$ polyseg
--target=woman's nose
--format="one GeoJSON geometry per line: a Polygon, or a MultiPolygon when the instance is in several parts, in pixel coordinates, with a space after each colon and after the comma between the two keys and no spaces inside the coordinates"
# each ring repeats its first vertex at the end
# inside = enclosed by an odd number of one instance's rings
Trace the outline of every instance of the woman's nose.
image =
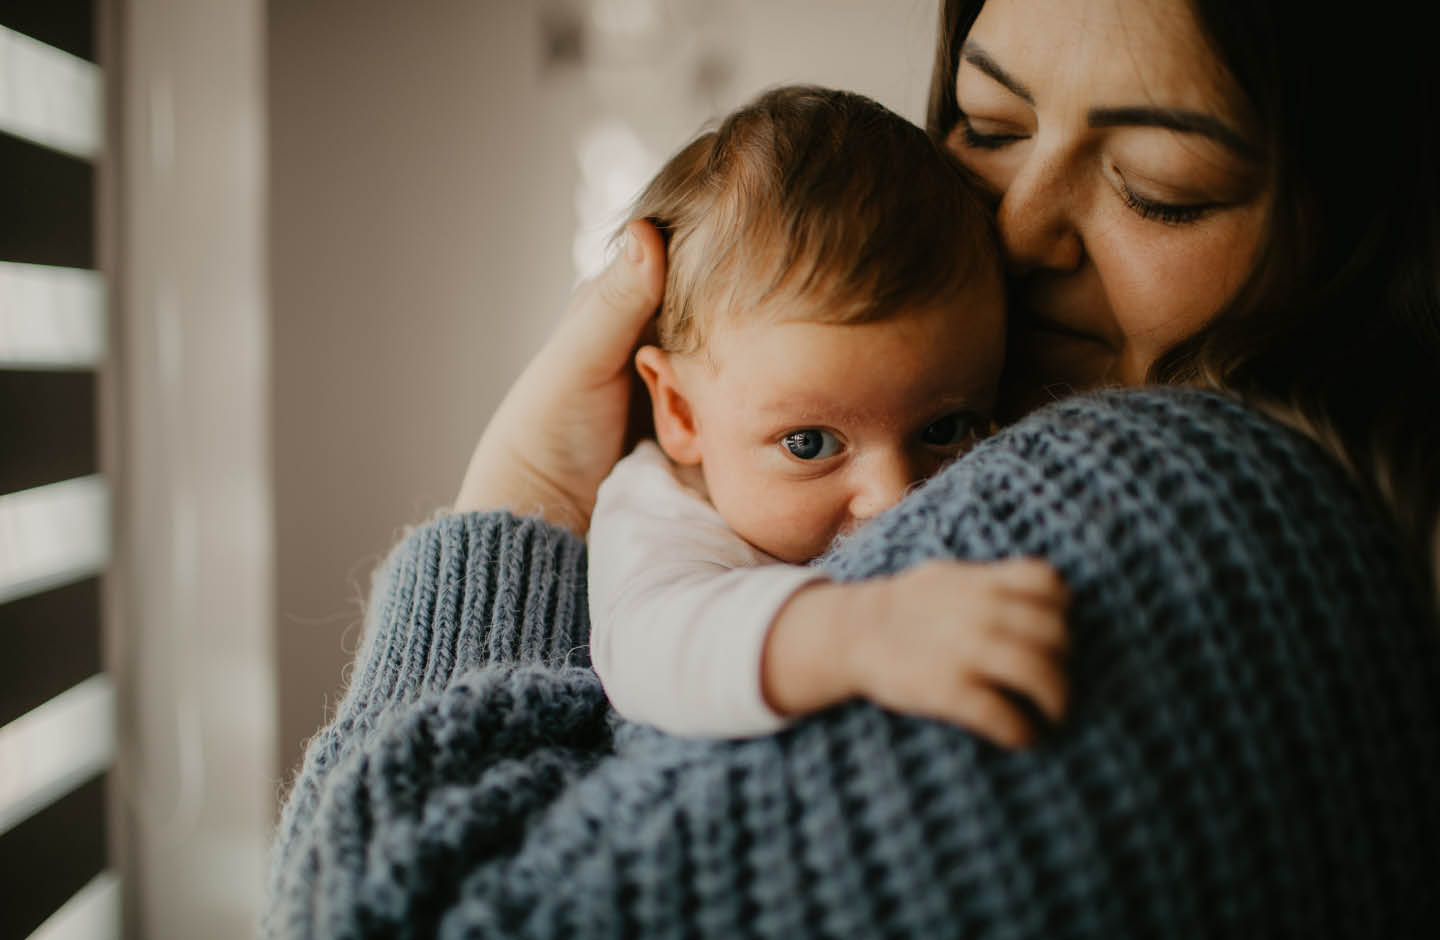
{"type": "Polygon", "coordinates": [[[865,462],[851,500],[850,513],[856,520],[865,521],[877,515],[899,502],[917,479],[916,470],[911,460],[903,454],[874,454],[865,462]]]}
{"type": "Polygon", "coordinates": [[[1064,154],[1037,146],[1027,154],[1025,161],[1002,194],[997,211],[997,224],[1005,247],[1007,262],[1012,273],[1022,275],[1038,270],[1069,272],[1078,269],[1084,257],[1084,245],[1076,224],[1079,207],[1079,193],[1068,172],[1064,154]]]}

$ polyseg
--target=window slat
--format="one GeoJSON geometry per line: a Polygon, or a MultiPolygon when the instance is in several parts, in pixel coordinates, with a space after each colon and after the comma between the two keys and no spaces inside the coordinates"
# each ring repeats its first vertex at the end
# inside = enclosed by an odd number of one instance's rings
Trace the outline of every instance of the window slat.
{"type": "Polygon", "coordinates": [[[0,938],[21,938],[26,937],[107,867],[107,845],[105,815],[105,777],[96,777],[0,837],[0,869],[4,878],[4,903],[0,903],[0,938]]]}
{"type": "Polygon", "coordinates": [[[0,24],[0,130],[81,159],[92,160],[100,153],[103,136],[103,104],[100,71],[95,64],[0,24]]]}
{"type": "Polygon", "coordinates": [[[122,901],[120,877],[112,871],[106,871],[95,877],[30,935],[29,940],[120,940],[122,929],[121,925],[122,901]]]}
{"type": "Polygon", "coordinates": [[[93,369],[104,357],[107,343],[104,281],[96,271],[14,263],[0,261],[0,369],[93,369]]]}
{"type": "Polygon", "coordinates": [[[0,496],[0,603],[31,595],[99,573],[108,561],[110,547],[109,498],[105,480],[96,476],[89,476],[0,496]]]}
{"type": "Polygon", "coordinates": [[[108,677],[97,674],[0,728],[0,843],[6,832],[23,824],[24,820],[106,769],[114,757],[114,688],[108,677]]]}

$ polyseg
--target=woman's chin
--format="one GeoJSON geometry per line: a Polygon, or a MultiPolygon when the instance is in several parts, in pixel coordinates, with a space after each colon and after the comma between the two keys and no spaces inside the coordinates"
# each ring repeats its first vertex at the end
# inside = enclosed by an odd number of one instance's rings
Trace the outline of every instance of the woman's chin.
{"type": "Polygon", "coordinates": [[[1093,338],[1039,327],[1012,329],[1009,354],[1001,384],[999,417],[1002,423],[1009,423],[1037,408],[1076,393],[1107,384],[1117,358],[1109,345],[1093,338]]]}

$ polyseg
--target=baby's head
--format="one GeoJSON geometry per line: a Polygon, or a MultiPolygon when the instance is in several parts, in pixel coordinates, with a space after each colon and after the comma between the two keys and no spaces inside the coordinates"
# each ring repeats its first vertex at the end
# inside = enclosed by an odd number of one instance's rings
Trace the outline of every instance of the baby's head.
{"type": "Polygon", "coordinates": [[[700,467],[712,504],[732,528],[755,546],[787,562],[807,562],[840,535],[898,501],[905,491],[966,449],[989,423],[1004,353],[1003,286],[990,216],[956,162],[918,128],[866,97],[814,87],[785,87],[768,92],[680,150],[641,194],[632,217],[653,220],[668,240],[667,284],[658,326],[661,345],[641,348],[635,361],[651,393],[658,442],[675,463],[700,467]]]}

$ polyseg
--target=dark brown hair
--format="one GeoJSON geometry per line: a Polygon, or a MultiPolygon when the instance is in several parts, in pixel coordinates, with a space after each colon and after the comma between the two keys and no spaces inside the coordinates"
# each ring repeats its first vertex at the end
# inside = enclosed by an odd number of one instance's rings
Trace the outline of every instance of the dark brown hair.
{"type": "Polygon", "coordinates": [[[701,134],[671,158],[637,199],[630,217],[654,221],[667,240],[667,280],[659,324],[661,347],[676,353],[699,350],[714,318],[752,315],[778,292],[805,300],[805,316],[824,322],[863,322],[882,319],[947,297],[977,272],[999,272],[999,255],[989,214],[956,159],[917,127],[865,96],[811,86],[788,86],[772,89],[701,134]]]}
{"type": "MultiPolygon", "coordinates": [[[[1325,445],[1390,512],[1432,583],[1440,588],[1440,384],[1440,118],[1432,52],[1414,6],[1397,0],[1378,0],[1342,15],[1299,0],[1188,0],[1213,50],[1243,92],[1260,130],[1270,173],[1273,205],[1253,272],[1230,303],[1205,327],[1161,356],[1149,369],[1151,382],[1196,384],[1227,391],[1301,428],[1325,445]]],[[[961,48],[984,0],[941,0],[941,23],[926,123],[934,139],[943,140],[961,118],[955,90],[961,48]]]]}

